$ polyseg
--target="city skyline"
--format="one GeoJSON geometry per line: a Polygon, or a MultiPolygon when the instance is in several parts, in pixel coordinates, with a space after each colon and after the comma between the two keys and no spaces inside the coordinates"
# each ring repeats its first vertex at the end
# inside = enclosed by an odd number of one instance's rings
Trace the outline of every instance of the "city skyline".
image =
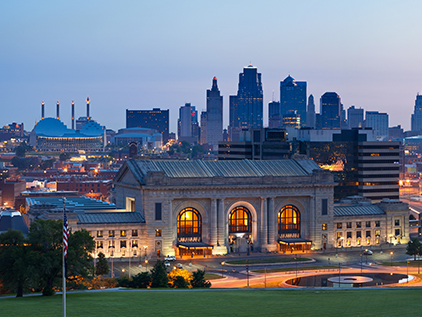
{"type": "MultiPolygon", "coordinates": [[[[229,2],[215,1],[212,6],[199,3],[165,1],[159,4],[126,1],[123,5],[96,1],[85,3],[77,0],[71,4],[23,1],[18,3],[0,3],[1,29],[4,49],[0,51],[0,84],[3,88],[0,97],[0,105],[3,110],[1,126],[14,122],[24,122],[26,130],[32,130],[34,123],[41,118],[41,100],[45,101],[45,117],[55,117],[56,101],[60,102],[60,117],[67,126],[71,127],[71,101],[75,102],[75,118],[85,116],[85,100],[88,95],[91,100],[91,115],[94,120],[114,130],[125,127],[125,109],[150,110],[154,108],[170,109],[170,118],[176,118],[180,106],[190,102],[200,112],[206,109],[206,91],[213,76],[217,77],[224,105],[223,128],[227,128],[229,117],[229,96],[237,93],[238,75],[249,63],[257,67],[262,76],[264,96],[264,126],[268,125],[268,103],[278,99],[280,81],[289,76],[308,82],[307,97],[311,94],[318,100],[326,92],[334,91],[339,94],[345,109],[353,105],[366,111],[387,112],[390,116],[390,126],[401,125],[409,131],[416,96],[422,89],[422,64],[418,63],[422,45],[418,39],[422,29],[417,15],[422,4],[414,1],[382,1],[343,3],[324,1],[316,3],[309,1],[298,3],[267,1],[258,5],[254,2],[229,2]]],[[[170,132],[177,132],[177,119],[170,119],[170,132]]],[[[316,101],[316,113],[321,106],[316,101]]]]}

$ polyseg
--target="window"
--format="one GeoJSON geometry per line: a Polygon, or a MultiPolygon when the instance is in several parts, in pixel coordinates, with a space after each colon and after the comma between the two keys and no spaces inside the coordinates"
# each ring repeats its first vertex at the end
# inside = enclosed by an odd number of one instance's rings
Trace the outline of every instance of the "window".
{"type": "Polygon", "coordinates": [[[132,248],[136,248],[134,249],[138,248],[138,240],[133,240],[132,243],[132,248]]]}
{"type": "Polygon", "coordinates": [[[356,222],[356,228],[361,228],[361,222],[356,222]]]}
{"type": "Polygon", "coordinates": [[[138,236],[138,230],[132,230],[132,235],[133,237],[138,236]]]}
{"type": "Polygon", "coordinates": [[[122,240],[121,242],[120,240],[120,248],[126,248],[126,240],[122,240]]]}
{"type": "Polygon", "coordinates": [[[371,231],[366,231],[366,235],[367,239],[369,237],[371,237],[371,231]]]}
{"type": "Polygon", "coordinates": [[[247,208],[240,206],[235,208],[230,212],[229,219],[229,233],[248,233],[252,231],[252,219],[250,211],[247,208]]]}
{"type": "Polygon", "coordinates": [[[103,247],[103,241],[97,241],[97,249],[102,249],[103,247]]]}
{"type": "Polygon", "coordinates": [[[342,229],[342,223],[337,223],[337,229],[342,229]]]}
{"type": "Polygon", "coordinates": [[[380,221],[375,221],[375,227],[380,227],[380,221]]]}
{"type": "Polygon", "coordinates": [[[179,214],[177,221],[177,233],[179,237],[202,237],[202,222],[200,213],[196,209],[188,207],[182,210],[179,214]]]}
{"type": "Polygon", "coordinates": [[[395,236],[400,236],[400,229],[395,229],[395,236]]]}
{"type": "Polygon", "coordinates": [[[361,238],[361,231],[356,231],[356,238],[361,238]]]}
{"type": "Polygon", "coordinates": [[[97,237],[103,237],[103,231],[101,230],[102,231],[97,231],[97,237]]]}
{"type": "Polygon", "coordinates": [[[337,232],[337,239],[340,239],[342,236],[342,232],[337,232]]]}
{"type": "Polygon", "coordinates": [[[155,220],[162,220],[162,204],[160,203],[155,203],[155,220]]]}
{"type": "Polygon", "coordinates": [[[135,200],[134,198],[126,197],[126,210],[131,211],[129,212],[134,212],[135,210],[135,200]]]}
{"type": "Polygon", "coordinates": [[[376,230],[375,233],[376,236],[380,236],[380,230],[376,230]]]}
{"type": "Polygon", "coordinates": [[[359,238],[357,241],[357,245],[361,245],[361,240],[359,238]]]}
{"type": "Polygon", "coordinates": [[[155,232],[155,236],[157,237],[161,237],[162,233],[162,230],[160,229],[156,229],[155,232]]]}
{"type": "Polygon", "coordinates": [[[367,239],[367,245],[371,244],[370,243],[370,239],[368,237],[367,239]]]}
{"type": "Polygon", "coordinates": [[[328,199],[321,199],[321,214],[323,215],[327,215],[328,213],[328,199]]]}
{"type": "Polygon", "coordinates": [[[352,232],[347,232],[347,239],[351,239],[352,237],[352,232]]]}
{"type": "Polygon", "coordinates": [[[124,258],[125,254],[125,250],[122,250],[121,252],[121,256],[123,256],[124,258]]]}
{"type": "Polygon", "coordinates": [[[115,235],[114,230],[109,230],[109,237],[114,237],[115,235]]]}
{"type": "Polygon", "coordinates": [[[109,249],[113,249],[115,246],[114,241],[109,241],[108,246],[109,244],[108,248],[109,246],[109,249]]]}
{"type": "Polygon", "coordinates": [[[395,219],[395,226],[400,226],[400,220],[399,219],[395,219]]]}
{"type": "Polygon", "coordinates": [[[370,221],[366,221],[366,228],[370,228],[371,226],[371,222],[370,221]]]}
{"type": "Polygon", "coordinates": [[[127,235],[127,234],[126,230],[121,230],[120,233],[121,238],[122,237],[126,237],[127,235]]]}
{"type": "Polygon", "coordinates": [[[322,229],[323,231],[327,230],[327,224],[325,223],[323,224],[322,225],[322,229]]]}
{"type": "Polygon", "coordinates": [[[376,244],[379,244],[379,238],[376,239],[376,244]]]}
{"type": "Polygon", "coordinates": [[[291,205],[287,205],[282,208],[278,214],[278,233],[285,232],[295,233],[294,232],[300,233],[300,215],[299,211],[296,206],[291,205]]]}
{"type": "Polygon", "coordinates": [[[352,222],[347,222],[347,228],[352,228],[352,222]]]}

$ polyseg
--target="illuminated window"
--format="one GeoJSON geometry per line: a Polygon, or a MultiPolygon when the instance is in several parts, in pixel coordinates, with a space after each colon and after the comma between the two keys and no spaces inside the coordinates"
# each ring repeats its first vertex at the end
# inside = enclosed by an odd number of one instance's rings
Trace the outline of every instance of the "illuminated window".
{"type": "Polygon", "coordinates": [[[279,233],[284,232],[300,232],[300,215],[299,211],[295,206],[291,205],[286,205],[288,206],[283,207],[279,213],[278,216],[278,229],[279,233]]]}
{"type": "Polygon", "coordinates": [[[113,241],[109,241],[108,245],[110,245],[108,247],[112,249],[115,247],[114,241],[112,240],[113,241]]]}
{"type": "Polygon", "coordinates": [[[359,238],[357,241],[357,245],[360,245],[361,244],[361,240],[359,238]]]}
{"type": "Polygon", "coordinates": [[[133,237],[138,236],[138,230],[132,230],[132,236],[135,236],[133,237]]]}
{"type": "Polygon", "coordinates": [[[337,232],[337,237],[338,239],[342,237],[342,232],[337,232]]]}
{"type": "Polygon", "coordinates": [[[124,240],[122,241],[120,241],[120,248],[126,248],[126,241],[124,240]]]}
{"type": "Polygon", "coordinates": [[[380,236],[380,230],[376,230],[375,233],[376,236],[380,236]]]}
{"type": "Polygon", "coordinates": [[[376,239],[376,244],[379,244],[379,238],[376,239]]]}
{"type": "Polygon", "coordinates": [[[126,237],[127,235],[127,234],[126,230],[121,230],[120,233],[121,238],[122,237],[126,237]]]}
{"type": "Polygon", "coordinates": [[[370,239],[368,237],[367,239],[367,243],[369,246],[370,242],[370,239]]]}
{"type": "Polygon", "coordinates": [[[138,240],[133,240],[132,243],[132,247],[136,249],[137,247],[138,249],[138,240]]]}
{"type": "Polygon", "coordinates": [[[250,211],[247,208],[240,206],[235,208],[230,212],[229,219],[229,233],[250,233],[252,230],[252,219],[250,211]]]}
{"type": "Polygon", "coordinates": [[[155,232],[155,236],[157,237],[161,237],[161,233],[162,235],[161,230],[162,229],[156,229],[155,232]]]}
{"type": "Polygon", "coordinates": [[[342,223],[337,223],[337,229],[342,229],[342,223]]]}
{"type": "Polygon", "coordinates": [[[322,229],[323,231],[327,230],[327,224],[325,223],[323,224],[322,225],[322,229]]]}
{"type": "Polygon", "coordinates": [[[114,237],[115,235],[114,230],[110,230],[109,233],[109,237],[114,237]]]}
{"type": "Polygon", "coordinates": [[[349,239],[347,242],[348,247],[349,246],[351,245],[351,241],[349,239]]]}
{"type": "Polygon", "coordinates": [[[97,249],[102,249],[103,247],[103,241],[97,241],[97,249]]]}
{"type": "Polygon", "coordinates": [[[97,237],[103,237],[103,231],[97,231],[97,237]]]}
{"type": "Polygon", "coordinates": [[[200,213],[196,209],[192,208],[184,208],[179,214],[177,222],[177,233],[179,237],[201,237],[202,233],[202,222],[200,213]]]}

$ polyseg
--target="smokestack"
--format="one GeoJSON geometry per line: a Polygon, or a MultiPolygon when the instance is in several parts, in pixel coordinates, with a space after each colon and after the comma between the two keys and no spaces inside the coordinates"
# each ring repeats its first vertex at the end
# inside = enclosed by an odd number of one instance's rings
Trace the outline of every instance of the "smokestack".
{"type": "Polygon", "coordinates": [[[86,100],[87,104],[87,120],[91,119],[90,118],[89,107],[90,100],[88,96],[86,100]]]}
{"type": "Polygon", "coordinates": [[[44,105],[45,105],[44,101],[42,101],[41,108],[41,116],[42,118],[40,119],[44,119],[45,115],[44,109],[44,105]]]}
{"type": "Polygon", "coordinates": [[[71,112],[72,119],[72,123],[71,125],[73,130],[74,128],[74,101],[72,101],[71,112]]]}
{"type": "Polygon", "coordinates": [[[60,106],[59,101],[57,101],[56,106],[57,111],[56,109],[57,115],[57,120],[59,120],[59,104],[60,106]]]}

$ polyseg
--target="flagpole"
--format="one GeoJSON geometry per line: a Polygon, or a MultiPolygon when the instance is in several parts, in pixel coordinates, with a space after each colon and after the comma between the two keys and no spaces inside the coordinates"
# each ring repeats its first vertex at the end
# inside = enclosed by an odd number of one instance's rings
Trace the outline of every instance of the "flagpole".
{"type": "MultiPolygon", "coordinates": [[[[63,296],[62,294],[63,302],[63,317],[66,317],[66,279],[65,260],[65,249],[66,247],[64,242],[63,244],[63,269],[62,267],[63,273],[62,272],[63,278],[63,296]]],[[[65,199],[63,196],[63,218],[64,224],[63,222],[63,227],[64,229],[66,225],[65,221],[67,221],[66,217],[65,216],[65,199]]]]}

